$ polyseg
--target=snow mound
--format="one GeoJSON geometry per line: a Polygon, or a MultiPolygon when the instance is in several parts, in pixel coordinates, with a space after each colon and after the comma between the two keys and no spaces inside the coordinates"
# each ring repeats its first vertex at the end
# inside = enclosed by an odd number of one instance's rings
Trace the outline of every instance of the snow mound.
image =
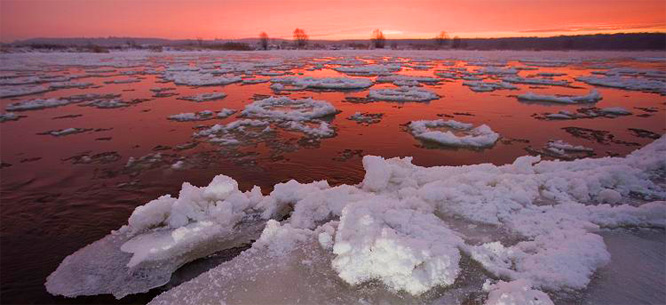
{"type": "Polygon", "coordinates": [[[396,89],[380,89],[370,90],[368,97],[370,99],[380,101],[410,102],[427,102],[433,100],[439,99],[439,96],[435,93],[431,91],[419,88],[409,87],[401,87],[396,89]]]}
{"type": "Polygon", "coordinates": [[[405,291],[417,296],[435,286],[447,286],[453,284],[459,272],[460,253],[457,247],[463,241],[439,219],[432,214],[428,205],[417,200],[408,203],[416,207],[408,207],[396,200],[379,198],[348,204],[343,211],[335,238],[333,252],[337,257],[331,262],[341,278],[353,286],[374,279],[378,279],[392,289],[405,291]]]}
{"type": "Polygon", "coordinates": [[[466,147],[488,147],[493,145],[499,139],[499,135],[486,125],[482,125],[474,128],[472,124],[463,123],[453,120],[444,121],[446,120],[438,119],[440,120],[428,120],[412,121],[408,126],[410,132],[418,139],[430,141],[449,146],[466,147]],[[444,131],[435,130],[435,128],[443,128],[452,129],[444,131]],[[461,137],[452,131],[465,134],[461,137]]]}
{"type": "Polygon", "coordinates": [[[543,95],[535,94],[530,92],[523,94],[517,96],[518,99],[524,101],[544,102],[557,103],[570,104],[591,103],[595,103],[601,100],[602,98],[601,94],[597,90],[592,90],[589,94],[580,96],[563,96],[543,95]]]}

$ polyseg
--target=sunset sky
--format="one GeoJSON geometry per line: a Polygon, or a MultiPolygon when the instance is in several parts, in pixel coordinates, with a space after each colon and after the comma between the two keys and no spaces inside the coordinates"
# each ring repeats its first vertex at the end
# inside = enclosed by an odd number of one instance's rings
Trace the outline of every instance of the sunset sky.
{"type": "Polygon", "coordinates": [[[431,38],[441,31],[464,37],[548,36],[566,34],[666,31],[666,1],[662,0],[444,0],[426,1],[304,0],[103,0],[0,0],[0,39],[4,42],[37,37],[105,37],[109,36],[154,37],[177,39],[186,38],[223,39],[254,38],[264,30],[270,37],[291,38],[293,29],[297,27],[305,29],[311,39],[366,39],[375,28],[382,29],[388,38],[431,38]]]}

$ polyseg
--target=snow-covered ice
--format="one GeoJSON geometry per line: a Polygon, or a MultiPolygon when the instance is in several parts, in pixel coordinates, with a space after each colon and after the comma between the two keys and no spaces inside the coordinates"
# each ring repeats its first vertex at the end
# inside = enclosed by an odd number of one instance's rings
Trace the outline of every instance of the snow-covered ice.
{"type": "Polygon", "coordinates": [[[437,94],[431,91],[425,89],[412,87],[402,87],[394,89],[374,89],[370,90],[367,98],[378,101],[410,102],[427,102],[441,98],[437,94]]]}
{"type": "Polygon", "coordinates": [[[311,98],[299,99],[292,99],[288,97],[271,97],[256,101],[245,106],[245,108],[241,113],[242,115],[253,118],[262,118],[274,120],[284,120],[299,121],[315,119],[335,114],[337,110],[333,105],[326,101],[319,100],[315,100],[311,98]]]}
{"type": "Polygon", "coordinates": [[[272,78],[271,81],[274,84],[279,84],[283,86],[277,87],[278,91],[289,89],[293,90],[314,89],[336,90],[341,89],[364,89],[373,85],[373,81],[365,78],[355,78],[333,77],[326,78],[304,77],[282,77],[280,78],[272,78]],[[285,87],[287,85],[290,87],[285,87]]]}
{"type": "Polygon", "coordinates": [[[471,124],[463,123],[453,120],[444,121],[446,120],[438,119],[440,120],[426,120],[412,121],[408,126],[410,132],[418,139],[435,142],[442,145],[458,147],[474,147],[479,148],[492,146],[499,139],[499,135],[486,125],[482,125],[475,127],[471,124]],[[445,128],[450,130],[437,130],[437,128],[445,128]],[[459,136],[457,133],[463,133],[459,136]]]}
{"type": "Polygon", "coordinates": [[[595,103],[601,100],[602,98],[601,94],[597,90],[592,90],[591,92],[585,95],[578,96],[558,95],[543,95],[537,94],[530,92],[523,94],[517,96],[518,99],[524,101],[542,102],[553,103],[571,104],[590,103],[595,103]]]}
{"type": "Polygon", "coordinates": [[[209,101],[221,99],[227,96],[225,93],[218,92],[220,93],[203,93],[192,96],[188,96],[180,97],[180,99],[185,100],[197,102],[200,102],[209,101]]]}
{"type": "Polygon", "coordinates": [[[8,111],[20,111],[37,110],[47,108],[52,108],[67,105],[73,102],[67,99],[53,98],[47,99],[38,99],[28,100],[20,102],[8,104],[5,108],[8,111]]]}

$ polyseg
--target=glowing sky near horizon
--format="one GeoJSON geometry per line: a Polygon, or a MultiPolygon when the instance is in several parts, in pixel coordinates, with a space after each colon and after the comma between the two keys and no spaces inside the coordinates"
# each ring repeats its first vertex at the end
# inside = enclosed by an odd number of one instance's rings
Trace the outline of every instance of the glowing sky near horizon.
{"type": "Polygon", "coordinates": [[[264,30],[270,37],[291,38],[295,27],[304,28],[311,39],[367,39],[374,28],[382,29],[387,38],[431,38],[441,31],[462,37],[546,36],[566,34],[666,31],[666,0],[424,0],[382,1],[352,0],[143,0],[0,0],[0,40],[5,42],[36,37],[155,37],[177,39],[200,37],[206,39],[232,39],[257,37],[264,30]]]}

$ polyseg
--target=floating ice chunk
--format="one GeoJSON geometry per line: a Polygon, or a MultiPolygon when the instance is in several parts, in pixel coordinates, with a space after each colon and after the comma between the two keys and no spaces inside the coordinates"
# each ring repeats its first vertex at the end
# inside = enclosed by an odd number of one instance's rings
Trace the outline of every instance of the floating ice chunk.
{"type": "Polygon", "coordinates": [[[270,97],[265,99],[256,101],[246,106],[241,115],[249,117],[273,119],[274,120],[284,120],[301,121],[324,117],[337,113],[336,108],[331,104],[325,101],[317,100],[310,98],[293,100],[287,97],[270,97]]]}
{"type": "Polygon", "coordinates": [[[494,67],[490,66],[492,67],[486,67],[482,69],[477,71],[478,73],[492,75],[514,75],[518,73],[518,70],[511,68],[494,67]]]}
{"type": "Polygon", "coordinates": [[[106,84],[121,84],[136,83],[142,81],[138,78],[134,77],[129,77],[127,78],[121,79],[117,79],[110,81],[105,81],[106,84]]]}
{"type": "Polygon", "coordinates": [[[243,79],[242,82],[244,84],[253,84],[266,83],[270,81],[270,79],[268,78],[255,78],[253,79],[243,79]]]}
{"type": "Polygon", "coordinates": [[[463,123],[453,120],[444,121],[440,119],[430,121],[426,120],[414,121],[410,122],[408,127],[411,133],[417,138],[424,140],[436,142],[443,145],[466,147],[488,147],[494,145],[500,136],[486,125],[482,125],[474,128],[472,124],[463,123]],[[443,128],[450,128],[455,131],[465,133],[462,137],[449,130],[445,131],[434,130],[434,128],[443,128]]]}
{"type": "Polygon", "coordinates": [[[183,72],[166,72],[163,76],[165,80],[173,81],[177,85],[200,86],[204,86],[227,85],[232,83],[241,82],[242,78],[238,76],[224,77],[206,73],[201,73],[197,71],[185,71],[183,72]]]}
{"type": "Polygon", "coordinates": [[[627,90],[654,92],[662,95],[666,95],[666,83],[662,80],[645,78],[643,77],[625,77],[617,75],[599,76],[585,76],[577,77],[576,80],[592,85],[606,87],[619,88],[627,90]]]}
{"type": "Polygon", "coordinates": [[[225,108],[224,108],[217,113],[217,118],[226,118],[236,113],[237,111],[237,110],[225,108]]]}
{"type": "Polygon", "coordinates": [[[342,213],[335,239],[333,250],[336,257],[332,262],[334,268],[342,279],[353,285],[376,279],[393,289],[406,291],[411,294],[418,295],[436,286],[445,286],[453,284],[460,269],[459,265],[460,256],[458,247],[463,241],[440,220],[428,211],[421,211],[404,203],[389,199],[376,198],[371,200],[352,203],[346,206],[342,213]]]}
{"type": "Polygon", "coordinates": [[[433,100],[439,99],[439,96],[435,93],[426,89],[410,87],[401,87],[396,89],[378,89],[370,90],[367,98],[379,101],[413,102],[427,102],[433,100]]]}
{"type": "Polygon", "coordinates": [[[199,112],[193,113],[182,113],[174,115],[169,116],[168,118],[169,120],[182,121],[180,122],[187,121],[200,121],[207,120],[215,118],[215,112],[210,110],[204,110],[199,112]]]}
{"type": "Polygon", "coordinates": [[[541,291],[532,289],[531,285],[527,280],[522,279],[509,282],[500,281],[494,284],[484,283],[484,290],[489,292],[488,298],[484,304],[487,305],[554,305],[554,304],[548,295],[541,291]]]}
{"type": "Polygon", "coordinates": [[[198,132],[194,133],[194,137],[207,136],[212,136],[219,133],[226,133],[234,130],[243,131],[247,127],[266,127],[270,125],[270,123],[265,121],[250,119],[243,119],[231,122],[225,125],[223,124],[216,124],[209,128],[203,129],[198,132]]]}
{"type": "Polygon", "coordinates": [[[36,84],[42,82],[42,78],[35,76],[29,76],[25,77],[20,77],[4,78],[0,78],[0,85],[21,85],[36,84]]]}
{"type": "Polygon", "coordinates": [[[385,76],[380,76],[377,78],[377,82],[394,82],[392,83],[401,82],[406,82],[429,83],[437,83],[441,81],[439,78],[423,76],[398,75],[389,75],[385,76]]]}
{"type": "Polygon", "coordinates": [[[289,121],[280,125],[288,130],[292,130],[302,132],[310,136],[319,138],[326,137],[331,137],[335,136],[335,131],[327,122],[321,121],[314,121],[311,123],[306,123],[298,121],[289,121]]]}
{"type": "Polygon", "coordinates": [[[51,90],[50,88],[43,86],[38,86],[32,85],[30,86],[4,86],[0,87],[0,98],[14,97],[34,94],[46,92],[51,90]]]}
{"type": "Polygon", "coordinates": [[[562,86],[569,86],[569,82],[565,80],[555,80],[548,78],[535,78],[533,77],[527,78],[516,76],[506,76],[501,79],[506,82],[522,84],[539,85],[562,86]]]}
{"type": "Polygon", "coordinates": [[[52,90],[53,89],[77,88],[82,89],[89,87],[93,85],[93,83],[87,82],[80,82],[67,81],[63,82],[53,82],[49,84],[49,86],[52,90]]]}
{"type": "Polygon", "coordinates": [[[185,162],[182,160],[180,160],[171,165],[171,169],[178,170],[183,169],[185,165],[185,162]]]}
{"type": "Polygon", "coordinates": [[[120,99],[97,99],[99,100],[95,100],[85,103],[84,105],[98,108],[103,109],[110,109],[117,108],[128,107],[130,104],[120,99]]]}
{"type": "Polygon", "coordinates": [[[561,140],[558,140],[554,141],[550,141],[547,143],[547,147],[554,150],[561,151],[587,152],[589,152],[594,151],[592,150],[594,149],[583,146],[578,145],[578,146],[567,143],[561,140]]]}
{"type": "Polygon", "coordinates": [[[215,100],[221,99],[227,96],[225,93],[204,93],[198,94],[194,96],[188,96],[182,97],[179,99],[197,102],[201,102],[215,100]]]}
{"type": "Polygon", "coordinates": [[[508,83],[502,81],[496,82],[471,81],[466,81],[462,83],[465,86],[469,86],[472,91],[479,92],[490,92],[503,89],[510,90],[515,90],[519,88],[508,83]]]}
{"type": "Polygon", "coordinates": [[[576,115],[568,111],[562,110],[564,111],[560,111],[557,113],[553,113],[545,115],[545,118],[550,119],[575,119],[576,117],[576,115]]]}
{"type": "Polygon", "coordinates": [[[0,113],[0,122],[13,121],[17,120],[22,116],[20,116],[15,113],[11,112],[7,112],[5,113],[0,113]]]}
{"type": "Polygon", "coordinates": [[[66,99],[52,98],[47,99],[34,99],[16,103],[12,103],[6,106],[6,111],[21,111],[36,110],[40,109],[57,107],[66,105],[72,103],[72,101],[66,99]]]}
{"type": "Polygon", "coordinates": [[[622,107],[610,107],[606,108],[603,108],[599,110],[600,112],[604,114],[619,115],[630,115],[633,113],[628,110],[622,107]]]}
{"type": "Polygon", "coordinates": [[[378,75],[388,75],[394,72],[401,70],[401,66],[397,64],[388,64],[384,65],[373,65],[351,66],[347,66],[337,67],[333,69],[337,71],[346,74],[353,75],[371,76],[378,75]]]}
{"type": "Polygon", "coordinates": [[[240,141],[227,135],[220,137],[213,137],[208,139],[209,142],[212,143],[220,145],[237,145],[241,143],[240,141]]]}
{"type": "Polygon", "coordinates": [[[567,104],[590,103],[595,103],[601,100],[602,98],[601,94],[597,90],[592,90],[589,94],[580,96],[561,96],[543,95],[535,94],[530,92],[516,96],[520,100],[526,101],[543,102],[560,103],[567,104]]]}
{"type": "Polygon", "coordinates": [[[66,129],[50,131],[47,134],[57,137],[64,136],[81,133],[86,132],[91,130],[92,129],[78,128],[66,128],[66,129]]]}
{"type": "Polygon", "coordinates": [[[275,87],[277,91],[281,90],[290,89],[283,86],[288,85],[295,90],[300,90],[308,88],[313,89],[361,89],[368,88],[374,84],[371,80],[363,78],[354,78],[334,77],[326,78],[304,77],[284,77],[280,78],[274,78],[270,80],[275,84],[282,84],[282,87],[275,87]]]}
{"type": "Polygon", "coordinates": [[[355,113],[347,119],[351,120],[356,121],[356,122],[366,124],[372,124],[379,123],[384,115],[381,113],[367,113],[355,112],[355,113]]]}

